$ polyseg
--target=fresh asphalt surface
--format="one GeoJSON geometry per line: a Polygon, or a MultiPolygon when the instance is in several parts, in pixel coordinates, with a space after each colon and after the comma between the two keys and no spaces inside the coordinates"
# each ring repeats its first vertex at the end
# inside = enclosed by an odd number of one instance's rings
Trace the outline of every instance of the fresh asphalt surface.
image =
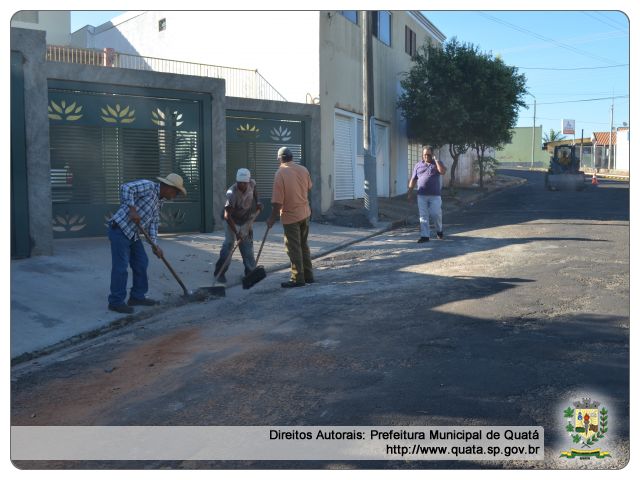
{"type": "Polygon", "coordinates": [[[629,459],[629,184],[603,181],[580,192],[546,192],[541,173],[508,171],[529,181],[525,184],[494,195],[444,219],[446,240],[417,244],[417,227],[391,231],[314,261],[318,283],[295,289],[280,289],[287,272],[273,273],[249,291],[231,287],[224,298],[185,306],[61,352],[12,369],[12,425],[536,425],[545,427],[545,460],[537,462],[427,462],[405,461],[351,462],[18,462],[19,467],[37,468],[622,468],[629,459]],[[612,457],[588,462],[559,458],[560,451],[572,448],[561,411],[586,395],[598,400],[610,410],[610,427],[605,446],[612,457]]]}

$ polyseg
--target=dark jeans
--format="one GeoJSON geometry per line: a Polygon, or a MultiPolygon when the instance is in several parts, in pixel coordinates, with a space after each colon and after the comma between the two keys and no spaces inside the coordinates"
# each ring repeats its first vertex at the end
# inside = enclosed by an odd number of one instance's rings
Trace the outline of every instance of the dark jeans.
{"type": "Polygon", "coordinates": [[[283,225],[286,251],[291,262],[291,271],[290,280],[299,283],[309,282],[313,280],[313,273],[310,252],[308,244],[309,224],[309,217],[299,222],[283,225]]]}
{"type": "Polygon", "coordinates": [[[109,305],[117,306],[125,304],[128,273],[128,266],[130,266],[133,273],[133,283],[130,293],[130,297],[136,299],[144,299],[148,289],[148,280],[147,276],[148,258],[141,240],[133,241],[127,238],[119,228],[108,228],[108,235],[111,245],[112,265],[110,291],[111,292],[108,298],[109,305]]]}

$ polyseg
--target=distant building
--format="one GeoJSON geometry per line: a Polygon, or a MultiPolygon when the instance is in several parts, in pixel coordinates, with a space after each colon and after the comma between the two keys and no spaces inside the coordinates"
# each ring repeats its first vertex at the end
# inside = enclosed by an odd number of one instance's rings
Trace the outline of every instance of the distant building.
{"type": "Polygon", "coordinates": [[[542,129],[542,125],[535,127],[517,127],[513,129],[512,141],[504,145],[503,149],[496,151],[495,156],[501,167],[528,167],[543,168],[548,166],[550,156],[541,149],[542,129]],[[531,139],[534,134],[536,139],[531,139]]]}
{"type": "Polygon", "coordinates": [[[629,145],[630,131],[629,127],[620,127],[610,132],[593,132],[592,141],[594,146],[595,164],[596,168],[628,172],[630,165],[630,156],[629,145]]]}
{"type": "Polygon", "coordinates": [[[52,45],[68,46],[71,42],[70,29],[70,11],[41,11],[21,10],[14,14],[11,20],[11,27],[28,29],[33,30],[41,30],[46,32],[46,43],[52,45]]]}

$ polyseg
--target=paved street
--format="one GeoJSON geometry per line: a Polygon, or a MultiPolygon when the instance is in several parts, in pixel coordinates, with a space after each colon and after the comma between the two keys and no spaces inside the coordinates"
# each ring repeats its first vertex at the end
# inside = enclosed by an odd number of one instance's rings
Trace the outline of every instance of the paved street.
{"type": "Polygon", "coordinates": [[[629,194],[627,183],[605,182],[581,192],[549,192],[544,190],[542,173],[510,172],[529,181],[524,185],[497,193],[473,206],[445,217],[445,240],[419,244],[417,226],[388,232],[315,260],[318,284],[285,291],[278,286],[287,274],[274,272],[248,292],[238,287],[228,289],[226,298],[183,306],[93,340],[15,367],[12,371],[12,425],[539,425],[545,428],[545,462],[537,462],[251,462],[82,462],[47,462],[48,467],[74,467],[273,468],[621,468],[629,458],[629,194]],[[607,405],[611,419],[606,447],[612,457],[582,462],[559,458],[560,451],[572,448],[561,411],[587,394],[607,405]]]}

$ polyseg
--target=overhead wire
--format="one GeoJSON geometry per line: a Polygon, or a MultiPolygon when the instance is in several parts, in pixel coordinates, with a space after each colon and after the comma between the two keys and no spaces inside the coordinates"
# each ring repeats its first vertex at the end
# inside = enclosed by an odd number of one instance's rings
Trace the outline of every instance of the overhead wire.
{"type": "Polygon", "coordinates": [[[495,22],[542,40],[581,55],[607,63],[615,63],[614,61],[576,48],[572,46],[541,35],[525,28],[513,24],[509,22],[487,14],[483,12],[477,12],[478,14],[495,22]]]}

